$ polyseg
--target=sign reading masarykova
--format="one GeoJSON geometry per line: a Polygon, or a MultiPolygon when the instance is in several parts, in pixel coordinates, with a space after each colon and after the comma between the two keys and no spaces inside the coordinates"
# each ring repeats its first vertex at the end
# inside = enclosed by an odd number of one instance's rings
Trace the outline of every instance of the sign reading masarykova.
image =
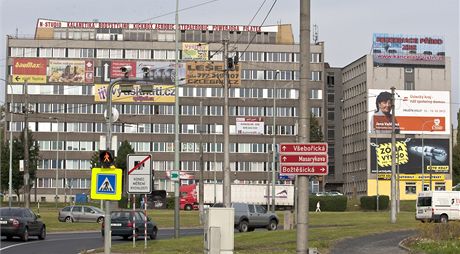
{"type": "Polygon", "coordinates": [[[405,64],[428,65],[436,65],[445,66],[445,48],[444,39],[439,36],[400,35],[377,33],[373,35],[373,56],[374,64],[380,64],[389,65],[393,64],[398,65],[405,64]]]}

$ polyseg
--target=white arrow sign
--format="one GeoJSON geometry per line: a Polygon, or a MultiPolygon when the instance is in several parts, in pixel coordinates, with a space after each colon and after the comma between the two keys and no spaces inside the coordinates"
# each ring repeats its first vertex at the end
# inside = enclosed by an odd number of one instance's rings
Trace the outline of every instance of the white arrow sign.
{"type": "Polygon", "coordinates": [[[109,66],[106,62],[104,65],[104,80],[105,82],[109,82],[110,81],[109,76],[109,66]]]}

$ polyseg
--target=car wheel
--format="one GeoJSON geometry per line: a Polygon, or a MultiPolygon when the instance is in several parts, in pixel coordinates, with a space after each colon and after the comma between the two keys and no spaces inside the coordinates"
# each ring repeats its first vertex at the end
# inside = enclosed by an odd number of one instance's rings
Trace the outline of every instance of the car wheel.
{"type": "Polygon", "coordinates": [[[239,232],[248,232],[249,227],[248,226],[248,222],[246,221],[241,221],[239,224],[239,232]]]}
{"type": "Polygon", "coordinates": [[[38,239],[43,240],[46,238],[46,228],[47,227],[43,226],[40,231],[40,236],[39,234],[38,239]]]}
{"type": "Polygon", "coordinates": [[[270,230],[276,230],[277,228],[278,223],[277,222],[276,220],[272,219],[267,227],[269,231],[270,230]]]}
{"type": "Polygon", "coordinates": [[[184,209],[187,211],[191,211],[192,210],[192,206],[190,205],[186,205],[184,209]]]}
{"type": "Polygon", "coordinates": [[[157,238],[157,234],[158,230],[156,227],[154,227],[151,234],[150,233],[150,238],[151,240],[155,240],[157,238]]]}
{"type": "Polygon", "coordinates": [[[29,234],[27,226],[24,230],[23,235],[22,233],[21,240],[24,241],[28,241],[29,237],[29,234]]]}
{"type": "Polygon", "coordinates": [[[97,223],[101,224],[102,223],[104,222],[104,217],[100,217],[97,219],[97,223]]]}
{"type": "Polygon", "coordinates": [[[447,223],[448,221],[448,216],[444,214],[442,216],[441,214],[440,221],[442,223],[447,223]]]}
{"type": "Polygon", "coordinates": [[[69,216],[65,218],[65,222],[70,223],[74,222],[73,221],[73,219],[69,216]]]}

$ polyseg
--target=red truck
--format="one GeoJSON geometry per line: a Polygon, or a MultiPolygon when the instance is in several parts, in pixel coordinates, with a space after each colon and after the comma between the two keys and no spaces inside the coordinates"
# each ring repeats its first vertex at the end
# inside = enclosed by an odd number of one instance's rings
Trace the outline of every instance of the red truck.
{"type": "Polygon", "coordinates": [[[196,210],[199,208],[198,204],[197,191],[196,184],[192,184],[190,185],[181,185],[179,189],[180,193],[180,209],[183,210],[196,210]]]}

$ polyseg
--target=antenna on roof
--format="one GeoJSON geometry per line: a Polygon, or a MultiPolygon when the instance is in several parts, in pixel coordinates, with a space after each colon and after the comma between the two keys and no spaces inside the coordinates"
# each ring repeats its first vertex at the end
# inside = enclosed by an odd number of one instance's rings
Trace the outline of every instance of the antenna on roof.
{"type": "Polygon", "coordinates": [[[318,25],[314,24],[313,27],[313,40],[315,44],[318,42],[319,33],[319,29],[318,25]]]}
{"type": "Polygon", "coordinates": [[[18,28],[16,28],[16,34],[15,35],[17,39],[18,37],[18,28]]]}

